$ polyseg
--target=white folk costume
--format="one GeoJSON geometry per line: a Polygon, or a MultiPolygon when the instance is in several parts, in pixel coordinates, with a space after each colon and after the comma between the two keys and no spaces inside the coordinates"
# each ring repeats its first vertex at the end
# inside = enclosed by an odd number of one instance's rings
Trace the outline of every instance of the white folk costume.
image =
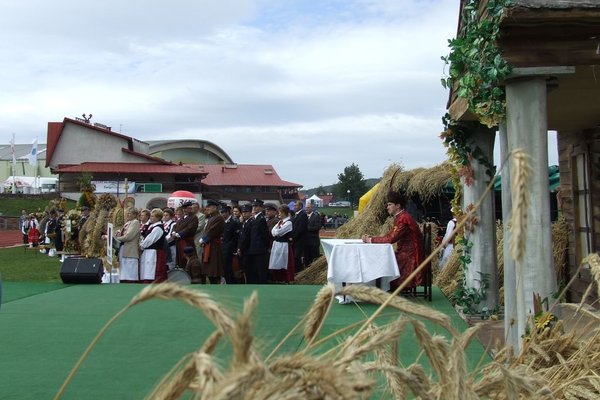
{"type": "Polygon", "coordinates": [[[293,249],[291,240],[293,227],[291,217],[287,217],[280,221],[272,228],[271,233],[274,239],[269,261],[269,271],[270,269],[274,281],[279,281],[290,282],[294,280],[294,272],[295,274],[293,249]]]}
{"type": "Polygon", "coordinates": [[[124,283],[131,282],[139,282],[139,251],[140,229],[140,222],[136,219],[134,219],[125,223],[122,229],[117,232],[115,239],[121,243],[119,250],[119,275],[120,281],[124,283]]]}
{"type": "MultiPolygon", "coordinates": [[[[439,262],[439,267],[440,269],[444,268],[448,261],[453,251],[454,245],[454,239],[447,244],[442,253],[441,258],[439,262]]],[[[452,233],[455,227],[456,223],[456,219],[451,219],[447,225],[445,234],[442,241],[446,241],[452,233]]]]}
{"type": "Polygon", "coordinates": [[[142,239],[140,246],[143,250],[140,259],[140,280],[147,282],[161,282],[166,280],[166,259],[164,249],[164,230],[162,220],[150,225],[147,230],[145,238],[142,239]]]}

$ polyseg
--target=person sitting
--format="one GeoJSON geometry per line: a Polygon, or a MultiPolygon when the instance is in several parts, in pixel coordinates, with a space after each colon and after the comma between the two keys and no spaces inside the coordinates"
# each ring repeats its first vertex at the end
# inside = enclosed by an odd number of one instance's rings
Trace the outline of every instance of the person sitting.
{"type": "Polygon", "coordinates": [[[202,270],[201,272],[202,264],[198,258],[197,253],[195,247],[188,246],[183,249],[183,254],[186,260],[185,270],[190,277],[192,284],[200,284],[207,283],[202,281],[202,270]]]}
{"type": "MultiPolygon", "coordinates": [[[[422,234],[416,222],[405,209],[407,202],[405,195],[397,192],[389,192],[387,199],[387,210],[389,214],[394,217],[394,225],[390,231],[384,236],[376,236],[362,235],[362,241],[366,243],[397,243],[395,254],[396,259],[399,269],[400,277],[390,282],[390,290],[393,291],[403,283],[421,263],[425,258],[425,248],[422,234]]],[[[407,283],[406,288],[413,288],[422,284],[422,274],[418,273],[411,281],[407,283]]]]}

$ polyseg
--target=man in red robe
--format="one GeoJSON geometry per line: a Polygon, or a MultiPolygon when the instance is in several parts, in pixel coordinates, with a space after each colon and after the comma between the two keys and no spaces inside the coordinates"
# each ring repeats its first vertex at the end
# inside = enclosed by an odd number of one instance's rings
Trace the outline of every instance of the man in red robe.
{"type": "MultiPolygon", "coordinates": [[[[400,278],[390,282],[390,290],[393,291],[416,269],[425,258],[425,248],[422,234],[416,222],[410,214],[405,210],[407,201],[403,194],[396,192],[389,192],[387,200],[387,210],[390,215],[394,216],[394,226],[386,235],[373,237],[367,235],[363,235],[362,240],[367,243],[396,243],[395,257],[400,271],[400,278]]],[[[412,281],[407,284],[406,288],[413,288],[422,284],[422,274],[418,273],[412,281]]]]}

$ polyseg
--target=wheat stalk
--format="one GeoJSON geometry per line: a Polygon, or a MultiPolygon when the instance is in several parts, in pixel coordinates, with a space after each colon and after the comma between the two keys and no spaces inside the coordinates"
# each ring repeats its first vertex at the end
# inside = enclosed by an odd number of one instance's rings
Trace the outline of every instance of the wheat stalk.
{"type": "Polygon", "coordinates": [[[517,261],[521,261],[524,255],[526,240],[527,222],[529,202],[529,192],[527,187],[531,172],[531,168],[528,155],[520,149],[516,149],[511,152],[512,161],[510,170],[511,176],[511,183],[512,213],[510,221],[511,227],[511,231],[509,248],[511,256],[517,261]]]}

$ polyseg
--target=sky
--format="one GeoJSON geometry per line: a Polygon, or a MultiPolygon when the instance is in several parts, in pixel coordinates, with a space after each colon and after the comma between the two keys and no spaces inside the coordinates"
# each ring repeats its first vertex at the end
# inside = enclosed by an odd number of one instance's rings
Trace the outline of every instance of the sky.
{"type": "Polygon", "coordinates": [[[70,0],[0,0],[0,142],[8,143],[14,132],[17,143],[46,142],[47,123],[92,113],[92,121],[111,126],[113,130],[141,140],[207,139],[224,149],[237,164],[271,164],[283,179],[311,188],[336,183],[344,168],[355,163],[366,178],[379,178],[392,162],[408,168],[430,167],[445,161],[445,150],[439,137],[448,97],[439,80],[446,75],[442,56],[448,54],[447,41],[456,35],[459,0],[170,0],[108,0],[89,2],[70,0]]]}

